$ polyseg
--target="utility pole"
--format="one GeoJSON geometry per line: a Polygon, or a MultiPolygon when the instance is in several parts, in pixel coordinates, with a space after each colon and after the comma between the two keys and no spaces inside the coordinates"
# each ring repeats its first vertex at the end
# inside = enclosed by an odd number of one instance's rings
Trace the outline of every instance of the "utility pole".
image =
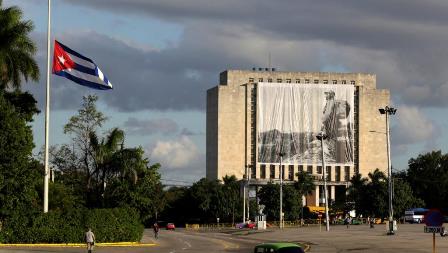
{"type": "Polygon", "coordinates": [[[282,229],[283,229],[283,212],[282,208],[283,196],[282,197],[283,193],[282,187],[283,185],[283,173],[282,162],[282,158],[284,155],[284,153],[282,152],[279,153],[280,159],[280,171],[279,169],[280,176],[279,174],[280,180],[280,217],[279,228],[282,229]]]}
{"type": "Polygon", "coordinates": [[[327,185],[326,170],[325,164],[324,147],[324,141],[327,137],[327,136],[323,131],[317,135],[317,139],[321,141],[322,161],[323,174],[324,190],[324,199],[325,205],[326,227],[326,231],[329,231],[329,224],[328,205],[327,185]]]}

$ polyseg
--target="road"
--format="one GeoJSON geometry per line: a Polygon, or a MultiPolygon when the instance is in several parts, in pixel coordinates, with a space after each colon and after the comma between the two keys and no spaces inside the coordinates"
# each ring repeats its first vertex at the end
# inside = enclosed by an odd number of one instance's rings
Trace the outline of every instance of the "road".
{"type": "MultiPolygon", "coordinates": [[[[96,247],[94,252],[127,253],[199,253],[203,252],[232,253],[252,252],[253,247],[257,244],[263,242],[281,241],[304,242],[311,246],[309,252],[332,253],[352,252],[375,253],[395,253],[399,252],[414,253],[432,252],[432,234],[427,234],[423,232],[424,225],[410,224],[399,225],[399,231],[393,236],[386,236],[385,225],[377,225],[372,230],[366,225],[354,225],[347,229],[345,226],[331,226],[329,232],[324,231],[325,227],[316,227],[288,228],[281,231],[277,229],[262,231],[229,230],[223,231],[209,231],[195,232],[182,230],[170,231],[162,230],[158,240],[154,239],[150,230],[146,230],[142,241],[151,245],[143,247],[96,247]]],[[[70,247],[66,248],[56,247],[34,247],[30,248],[18,247],[8,248],[0,247],[0,253],[17,252],[21,253],[58,252],[86,252],[84,247],[70,247]]],[[[448,237],[442,237],[436,235],[436,252],[448,252],[448,237]]]]}

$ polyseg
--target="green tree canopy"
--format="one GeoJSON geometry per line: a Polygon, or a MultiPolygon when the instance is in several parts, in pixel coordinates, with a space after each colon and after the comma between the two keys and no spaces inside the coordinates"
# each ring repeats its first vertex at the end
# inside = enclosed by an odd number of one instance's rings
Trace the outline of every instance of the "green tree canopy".
{"type": "Polygon", "coordinates": [[[27,81],[30,79],[37,82],[39,78],[39,69],[37,64],[33,57],[37,50],[34,42],[30,39],[29,34],[34,28],[32,21],[22,21],[23,13],[18,7],[14,6],[3,9],[2,0],[0,0],[0,89],[4,90],[8,88],[20,89],[22,80],[23,77],[27,81]]]}

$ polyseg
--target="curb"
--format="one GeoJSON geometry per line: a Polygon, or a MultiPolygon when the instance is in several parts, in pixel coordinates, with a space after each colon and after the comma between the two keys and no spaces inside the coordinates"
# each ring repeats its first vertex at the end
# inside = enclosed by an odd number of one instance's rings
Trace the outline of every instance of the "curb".
{"type": "MultiPolygon", "coordinates": [[[[0,244],[0,247],[86,247],[86,243],[37,243],[35,244],[0,244]]],[[[113,243],[95,243],[95,246],[100,247],[147,247],[156,246],[156,244],[154,243],[146,243],[126,242],[117,242],[113,243]]]]}

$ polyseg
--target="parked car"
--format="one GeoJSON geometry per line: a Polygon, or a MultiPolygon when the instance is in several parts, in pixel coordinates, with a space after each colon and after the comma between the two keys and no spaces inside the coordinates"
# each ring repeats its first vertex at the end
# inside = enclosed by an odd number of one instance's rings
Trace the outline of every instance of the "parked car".
{"type": "Polygon", "coordinates": [[[256,246],[255,247],[253,252],[256,253],[304,253],[304,251],[303,246],[298,244],[285,242],[279,242],[275,243],[266,243],[260,244],[256,246]]]}
{"type": "Polygon", "coordinates": [[[256,224],[251,222],[249,223],[237,223],[235,226],[236,228],[241,229],[245,228],[254,229],[256,226],[256,224]]]}
{"type": "Polygon", "coordinates": [[[166,230],[175,230],[175,224],[173,223],[167,223],[166,228],[166,230]]]}

